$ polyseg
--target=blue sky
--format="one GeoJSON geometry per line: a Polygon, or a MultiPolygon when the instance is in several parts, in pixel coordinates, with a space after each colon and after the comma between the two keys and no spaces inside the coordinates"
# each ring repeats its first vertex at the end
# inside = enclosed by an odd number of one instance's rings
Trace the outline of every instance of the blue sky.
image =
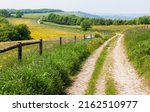
{"type": "Polygon", "coordinates": [[[48,8],[61,9],[67,11],[83,11],[93,13],[114,13],[118,14],[131,13],[149,13],[150,15],[150,0],[0,0],[0,8],[15,8],[19,9],[30,8],[34,9],[35,8],[48,8]]]}

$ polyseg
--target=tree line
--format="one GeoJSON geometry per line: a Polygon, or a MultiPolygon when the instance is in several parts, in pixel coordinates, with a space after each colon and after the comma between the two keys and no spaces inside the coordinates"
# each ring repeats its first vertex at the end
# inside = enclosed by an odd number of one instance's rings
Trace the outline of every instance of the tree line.
{"type": "Polygon", "coordinates": [[[25,14],[30,13],[43,13],[56,12],[64,12],[62,10],[56,9],[48,9],[44,8],[46,9],[18,9],[20,10],[14,9],[8,9],[6,10],[12,14],[14,14],[18,11],[19,11],[25,14]]]}
{"type": "Polygon", "coordinates": [[[23,14],[34,13],[42,13],[55,12],[64,12],[62,10],[56,9],[18,9],[20,10],[14,9],[0,9],[0,16],[6,17],[10,17],[13,15],[11,14],[16,14],[16,16],[17,18],[22,17],[23,14]]]}
{"type": "Polygon", "coordinates": [[[46,21],[55,23],[65,25],[81,25],[81,24],[84,20],[89,21],[90,24],[91,22],[91,25],[131,25],[146,24],[150,24],[150,16],[145,16],[137,18],[132,19],[130,20],[114,19],[97,18],[91,18],[81,17],[74,15],[68,16],[64,16],[52,13],[51,13],[47,16],[49,17],[44,17],[43,20],[46,21]]]}
{"type": "MultiPolygon", "coordinates": [[[[47,16],[49,17],[44,17],[43,20],[46,21],[53,22],[58,24],[67,25],[80,25],[84,20],[88,20],[92,25],[131,25],[146,24],[150,24],[150,16],[145,16],[137,18],[135,18],[130,20],[114,19],[97,18],[92,18],[80,17],[75,15],[67,16],[60,15],[52,13],[51,13],[47,16]]],[[[57,12],[63,12],[62,10],[56,9],[22,9],[18,10],[14,9],[0,9],[0,16],[6,17],[10,17],[13,15],[11,14],[16,14],[17,19],[18,18],[22,17],[23,14],[30,13],[40,13],[57,12]]]]}
{"type": "Polygon", "coordinates": [[[24,24],[17,25],[13,25],[8,22],[4,17],[0,17],[0,42],[6,41],[10,41],[23,40],[27,40],[31,39],[30,34],[29,28],[24,24]]]}

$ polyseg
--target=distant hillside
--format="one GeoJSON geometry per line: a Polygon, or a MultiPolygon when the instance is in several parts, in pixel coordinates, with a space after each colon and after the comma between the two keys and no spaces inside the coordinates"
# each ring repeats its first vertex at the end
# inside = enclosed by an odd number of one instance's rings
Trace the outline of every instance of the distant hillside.
{"type": "Polygon", "coordinates": [[[146,15],[148,15],[149,17],[150,14],[142,13],[136,14],[132,13],[134,14],[113,14],[109,13],[111,14],[107,13],[94,13],[97,15],[103,17],[101,18],[115,19],[121,19],[125,20],[128,19],[132,19],[146,15]]]}
{"type": "Polygon", "coordinates": [[[97,15],[91,14],[85,12],[77,11],[66,11],[64,12],[56,12],[56,14],[64,15],[68,16],[66,15],[74,15],[82,17],[95,18],[101,18],[101,17],[97,15]]]}
{"type": "Polygon", "coordinates": [[[9,12],[13,14],[17,12],[18,11],[19,11],[26,14],[33,13],[43,13],[56,12],[64,12],[62,10],[56,9],[48,9],[44,8],[46,9],[7,9],[9,12]]]}

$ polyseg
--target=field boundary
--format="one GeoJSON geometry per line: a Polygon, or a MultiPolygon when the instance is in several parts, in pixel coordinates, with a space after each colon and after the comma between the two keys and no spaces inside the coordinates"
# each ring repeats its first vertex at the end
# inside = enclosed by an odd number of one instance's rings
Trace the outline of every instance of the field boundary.
{"type": "MultiPolygon", "coordinates": [[[[43,51],[43,39],[38,40],[29,42],[19,42],[15,44],[8,46],[2,49],[0,49],[0,53],[3,53],[17,48],[18,50],[18,60],[21,60],[22,58],[23,52],[22,51],[22,47],[25,46],[36,44],[39,44],[39,54],[42,55],[43,51]]],[[[92,37],[92,33],[91,35],[86,37],[85,34],[83,40],[92,39],[93,35],[92,37]]],[[[60,47],[63,43],[63,39],[64,38],[60,37],[59,41],[60,47]]],[[[77,41],[77,36],[74,36],[74,43],[78,42],[77,41]]]]}

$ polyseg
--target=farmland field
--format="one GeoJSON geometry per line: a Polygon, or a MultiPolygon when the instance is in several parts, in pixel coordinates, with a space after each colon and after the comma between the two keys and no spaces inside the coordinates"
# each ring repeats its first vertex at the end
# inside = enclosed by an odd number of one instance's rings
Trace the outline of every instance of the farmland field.
{"type": "MultiPolygon", "coordinates": [[[[15,24],[26,24],[29,28],[30,29],[32,38],[37,39],[41,39],[41,38],[45,39],[50,38],[54,38],[62,36],[63,37],[72,37],[76,35],[76,36],[83,37],[84,34],[88,35],[93,33],[95,32],[99,32],[103,34],[103,33],[112,32],[121,32],[127,30],[127,29],[133,27],[137,27],[134,25],[110,25],[108,26],[104,25],[100,25],[92,26],[92,29],[91,29],[87,31],[83,31],[80,27],[80,26],[63,25],[59,25],[54,23],[48,22],[44,22],[44,24],[37,24],[38,19],[42,16],[46,16],[50,13],[37,13],[33,14],[26,14],[22,17],[24,18],[12,18],[8,19],[10,23],[15,24]]],[[[140,24],[139,26],[141,26],[140,24]]]]}
{"type": "MultiPolygon", "coordinates": [[[[31,32],[31,37],[35,39],[41,39],[54,38],[62,36],[63,37],[72,37],[76,35],[77,36],[82,36],[83,38],[84,33],[82,32],[83,31],[79,32],[80,30],[73,29],[69,30],[71,29],[64,27],[59,27],[56,25],[47,25],[37,24],[37,21],[33,19],[22,19],[10,18],[12,19],[7,19],[11,22],[9,23],[16,24],[26,24],[29,28],[31,32]]],[[[90,32],[85,32],[88,33],[90,32]]]]}
{"type": "MultiPolygon", "coordinates": [[[[43,54],[39,57],[38,49],[38,45],[32,45],[23,47],[23,57],[21,61],[17,61],[17,49],[16,49],[0,54],[1,59],[0,62],[0,74],[3,74],[0,77],[0,94],[70,94],[66,89],[70,86],[75,87],[75,89],[71,89],[75,94],[77,89],[78,91],[77,85],[72,86],[71,83],[79,84],[76,79],[82,84],[85,76],[77,77],[79,71],[83,75],[88,74],[86,68],[91,74],[93,69],[93,74],[89,83],[91,85],[90,87],[89,93],[83,93],[87,91],[86,84],[88,88],[88,80],[84,82],[83,88],[79,86],[79,90],[82,88],[86,89],[79,92],[81,94],[97,94],[95,93],[103,94],[128,94],[128,92],[131,94],[138,94],[143,92],[145,94],[149,94],[150,92],[146,90],[139,89],[145,81],[141,82],[135,77],[144,76],[150,83],[150,72],[149,59],[150,61],[149,52],[149,45],[150,45],[149,41],[150,29],[145,29],[144,25],[94,25],[85,32],[79,25],[63,25],[50,22],[43,22],[42,24],[38,24],[38,19],[42,16],[47,16],[48,13],[37,13],[33,14],[26,14],[21,18],[7,18],[8,21],[15,26],[19,24],[26,24],[31,32],[31,37],[35,40],[39,39],[43,39],[43,54]],[[91,40],[82,41],[84,36],[84,35],[89,36],[91,33],[99,36],[91,40]],[[119,38],[116,38],[112,45],[107,43],[107,40],[113,36],[119,38]],[[99,61],[86,64],[86,62],[91,55],[91,61],[98,59],[99,61]],[[127,83],[126,85],[122,84],[122,81],[118,80],[121,77],[125,78],[123,80],[127,83]],[[128,63],[134,64],[135,72],[128,69],[134,69],[128,63]],[[63,45],[61,47],[59,37],[63,37],[62,41],[63,45]],[[101,49],[100,54],[99,52],[95,53],[96,48],[101,49]],[[84,65],[84,62],[86,67],[82,73],[81,69],[84,65]],[[97,86],[98,82],[102,80],[103,83],[103,84],[97,86]],[[121,87],[120,86],[126,86],[124,90],[120,90],[121,87]],[[75,44],[74,36],[77,36],[77,41],[75,44]],[[134,84],[133,80],[138,82],[139,85],[134,84]],[[102,47],[105,43],[106,40],[106,48],[102,47]],[[125,58],[127,54],[129,61],[125,58]],[[103,93],[101,91],[102,87],[104,89],[103,93]],[[122,48],[122,43],[125,46],[122,48]],[[134,78],[132,76],[134,72],[134,78]],[[106,74],[103,76],[102,73],[106,74]],[[99,56],[96,54],[99,53],[99,56]],[[99,76],[103,77],[102,79],[99,76]],[[132,85],[130,88],[130,84],[132,85]]],[[[0,47],[4,48],[10,45],[17,43],[18,41],[12,42],[1,42],[0,47]]],[[[61,13],[59,14],[65,15],[65,13],[61,13]]],[[[34,41],[32,40],[24,40],[27,41],[34,41]]]]}

